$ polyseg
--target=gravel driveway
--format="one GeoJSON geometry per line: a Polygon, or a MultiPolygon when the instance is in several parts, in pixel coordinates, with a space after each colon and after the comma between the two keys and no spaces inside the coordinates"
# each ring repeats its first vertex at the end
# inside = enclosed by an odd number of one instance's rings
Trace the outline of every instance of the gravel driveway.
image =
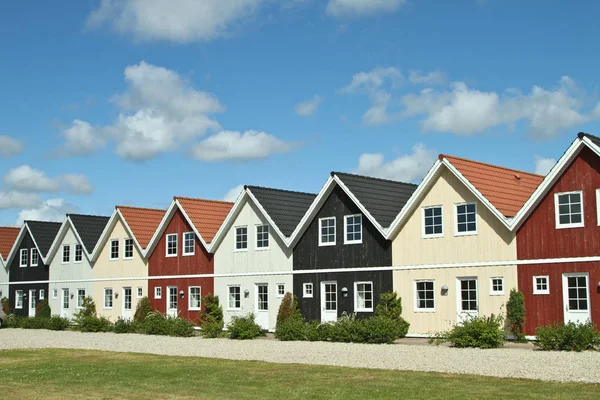
{"type": "Polygon", "coordinates": [[[81,349],[158,354],[162,355],[206,357],[239,360],[256,360],[277,363],[291,363],[314,364],[364,368],[422,371],[536,379],[552,381],[575,381],[600,383],[600,352],[586,352],[580,353],[535,351],[528,348],[509,348],[489,350],[469,349],[456,349],[443,346],[392,344],[386,345],[352,344],[320,342],[281,342],[276,340],[260,339],[249,341],[239,341],[226,339],[178,338],[132,334],[61,332],[41,330],[3,329],[0,332],[0,349],[35,348],[52,348],[81,349]]]}

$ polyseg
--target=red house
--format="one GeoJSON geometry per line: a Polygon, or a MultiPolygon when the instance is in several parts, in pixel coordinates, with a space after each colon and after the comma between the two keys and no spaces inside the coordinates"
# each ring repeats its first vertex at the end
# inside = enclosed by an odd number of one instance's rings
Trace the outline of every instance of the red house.
{"type": "MultiPolygon", "coordinates": [[[[517,232],[517,256],[518,260],[568,258],[600,255],[600,138],[580,132],[577,138],[560,159],[516,216],[513,225],[517,232]]],[[[518,266],[519,289],[525,294],[526,322],[525,333],[533,336],[536,327],[557,322],[584,322],[588,319],[600,325],[600,262],[587,262],[546,263],[518,266]]]]}
{"type": "Polygon", "coordinates": [[[178,316],[194,321],[201,308],[201,297],[209,293],[214,293],[214,281],[213,277],[199,278],[179,278],[151,279],[157,276],[207,274],[214,274],[213,255],[207,251],[210,243],[232,207],[234,203],[179,197],[175,197],[153,237],[146,252],[148,260],[148,292],[153,309],[174,316],[178,316]]]}

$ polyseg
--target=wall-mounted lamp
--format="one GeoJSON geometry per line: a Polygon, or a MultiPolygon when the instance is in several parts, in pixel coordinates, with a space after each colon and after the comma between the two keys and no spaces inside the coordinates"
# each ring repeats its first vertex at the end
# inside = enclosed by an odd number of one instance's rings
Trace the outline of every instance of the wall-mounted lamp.
{"type": "Polygon", "coordinates": [[[443,285],[441,288],[441,295],[443,296],[447,296],[448,294],[448,287],[447,285],[443,285]]]}
{"type": "Polygon", "coordinates": [[[70,296],[71,299],[75,298],[74,297],[74,293],[71,293],[70,296]]]}
{"type": "Polygon", "coordinates": [[[347,287],[343,287],[341,290],[343,298],[344,297],[348,297],[348,291],[347,287]]]}
{"type": "Polygon", "coordinates": [[[184,297],[184,291],[182,290],[181,289],[180,293],[179,293],[181,298],[183,299],[184,297]]]}
{"type": "Polygon", "coordinates": [[[116,300],[118,297],[118,292],[114,292],[114,296],[116,300]]]}
{"type": "Polygon", "coordinates": [[[244,298],[248,298],[249,296],[249,291],[247,288],[244,292],[244,298]]]}

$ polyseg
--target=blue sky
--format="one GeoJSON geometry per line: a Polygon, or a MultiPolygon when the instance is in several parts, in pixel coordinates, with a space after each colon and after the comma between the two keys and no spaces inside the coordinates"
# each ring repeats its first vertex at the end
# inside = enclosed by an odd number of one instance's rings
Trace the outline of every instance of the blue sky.
{"type": "Polygon", "coordinates": [[[317,192],[333,170],[418,182],[440,152],[531,171],[548,169],[581,130],[599,134],[597,51],[599,3],[589,1],[572,8],[565,2],[493,0],[422,1],[416,0],[179,0],[67,1],[56,4],[27,0],[0,4],[0,175],[0,223],[11,226],[24,218],[61,219],[66,211],[109,215],[117,204],[166,208],[174,195],[221,199],[239,185],[248,184],[317,192]]]}

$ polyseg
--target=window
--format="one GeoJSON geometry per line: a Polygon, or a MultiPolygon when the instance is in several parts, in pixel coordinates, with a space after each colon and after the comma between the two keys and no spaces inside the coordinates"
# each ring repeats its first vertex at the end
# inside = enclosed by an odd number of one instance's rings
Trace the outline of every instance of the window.
{"type": "Polygon", "coordinates": [[[21,249],[20,252],[20,267],[27,267],[28,259],[28,250],[26,249],[21,249]]]}
{"type": "Polygon", "coordinates": [[[285,294],[285,285],[283,284],[277,284],[277,297],[283,297],[285,294]]]}
{"type": "Polygon", "coordinates": [[[345,239],[344,243],[347,244],[358,243],[362,243],[362,215],[358,214],[359,215],[353,215],[345,216],[345,239]]]}
{"type": "Polygon", "coordinates": [[[456,235],[466,235],[473,234],[477,233],[476,214],[476,203],[469,203],[465,204],[456,204],[456,235]]]}
{"type": "Polygon", "coordinates": [[[435,282],[430,280],[429,281],[424,280],[420,281],[415,281],[415,312],[431,312],[435,311],[435,282]]]}
{"type": "Polygon", "coordinates": [[[86,296],[86,292],[85,289],[78,289],[77,306],[77,308],[82,308],[83,306],[83,302],[86,296]]]}
{"type": "Polygon", "coordinates": [[[22,309],[23,307],[23,291],[21,290],[16,290],[15,293],[15,299],[16,297],[15,304],[15,309],[22,309]]]}
{"type": "Polygon", "coordinates": [[[493,295],[504,295],[504,278],[502,277],[494,277],[490,279],[491,289],[490,294],[493,295]]]}
{"type": "Polygon", "coordinates": [[[112,239],[110,245],[110,260],[117,260],[119,257],[119,240],[117,239],[112,239]]]}
{"type": "Polygon", "coordinates": [[[195,246],[194,237],[194,232],[187,232],[183,234],[183,240],[184,246],[183,255],[185,256],[194,255],[195,251],[194,244],[195,246]]]}
{"type": "MultiPolygon", "coordinates": [[[[45,291],[44,289],[40,289],[39,292],[39,298],[40,300],[44,300],[45,298],[45,291]]],[[[0,294],[0,299],[2,296],[0,292],[0,294]]]]}
{"type": "Polygon", "coordinates": [[[236,227],[236,236],[235,238],[236,242],[235,246],[235,250],[246,250],[247,248],[247,228],[248,227],[245,226],[241,227],[236,227]]]}
{"type": "Polygon", "coordinates": [[[75,248],[74,262],[78,263],[83,261],[82,260],[83,248],[81,244],[77,244],[76,243],[75,248]]]}
{"type": "Polygon", "coordinates": [[[229,290],[228,307],[230,309],[240,309],[241,307],[241,290],[240,286],[229,286],[229,290]]]}
{"type": "Polygon", "coordinates": [[[555,208],[556,228],[565,228],[582,227],[584,226],[583,217],[583,203],[582,194],[581,190],[576,192],[560,193],[555,194],[555,208]]]}
{"type": "Polygon", "coordinates": [[[133,258],[134,250],[134,246],[133,239],[129,238],[131,239],[124,239],[124,259],[131,259],[133,258]]]}
{"type": "Polygon", "coordinates": [[[313,284],[311,283],[304,283],[303,286],[303,297],[306,298],[312,298],[313,296],[313,284]]]}
{"type": "Polygon", "coordinates": [[[423,208],[423,237],[439,237],[443,236],[443,221],[442,217],[443,213],[443,206],[434,206],[432,207],[427,207],[423,208]]]}
{"type": "Polygon", "coordinates": [[[37,248],[31,248],[30,253],[30,266],[34,267],[37,266],[38,266],[39,260],[39,255],[37,251],[37,248]]]}
{"type": "Polygon", "coordinates": [[[596,189],[596,196],[597,214],[597,223],[599,227],[600,225],[600,189],[596,189]]]}
{"type": "Polygon", "coordinates": [[[533,294],[549,294],[549,277],[547,276],[533,276],[533,294]]]}
{"type": "Polygon", "coordinates": [[[62,289],[63,293],[62,299],[63,301],[62,308],[66,310],[67,308],[68,310],[70,305],[69,302],[69,290],[68,288],[64,288],[62,289]]]}
{"type": "Polygon", "coordinates": [[[327,218],[323,218],[319,219],[319,246],[336,245],[336,222],[335,217],[329,217],[327,218]]]}
{"type": "Polygon", "coordinates": [[[168,234],[166,237],[166,256],[168,257],[172,257],[177,256],[177,234],[168,234]]]}
{"type": "Polygon", "coordinates": [[[70,259],[70,245],[63,245],[63,250],[62,263],[64,264],[69,263],[70,259]]]}
{"type": "Polygon", "coordinates": [[[201,302],[201,288],[198,286],[191,286],[193,287],[189,287],[189,305],[188,309],[191,310],[200,310],[201,302]]]}
{"type": "Polygon", "coordinates": [[[157,299],[161,299],[162,297],[162,287],[155,287],[154,290],[154,298],[157,299]]]}
{"type": "Polygon", "coordinates": [[[269,226],[267,225],[258,225],[256,228],[256,248],[259,249],[268,249],[269,247],[269,226]]]}
{"type": "Polygon", "coordinates": [[[141,287],[137,287],[137,298],[142,298],[143,296],[143,288],[141,287]]]}
{"type": "Polygon", "coordinates": [[[112,309],[113,305],[113,289],[111,288],[105,288],[104,291],[104,309],[112,309]]]}
{"type": "Polygon", "coordinates": [[[355,305],[354,310],[357,312],[373,312],[373,286],[372,282],[355,282],[355,305]]]}
{"type": "Polygon", "coordinates": [[[269,309],[268,304],[268,285],[264,284],[261,284],[257,285],[257,292],[258,290],[257,297],[257,307],[259,311],[266,311],[269,309]]]}
{"type": "Polygon", "coordinates": [[[52,299],[56,300],[58,296],[58,291],[57,289],[53,289],[52,294],[52,299]]]}

